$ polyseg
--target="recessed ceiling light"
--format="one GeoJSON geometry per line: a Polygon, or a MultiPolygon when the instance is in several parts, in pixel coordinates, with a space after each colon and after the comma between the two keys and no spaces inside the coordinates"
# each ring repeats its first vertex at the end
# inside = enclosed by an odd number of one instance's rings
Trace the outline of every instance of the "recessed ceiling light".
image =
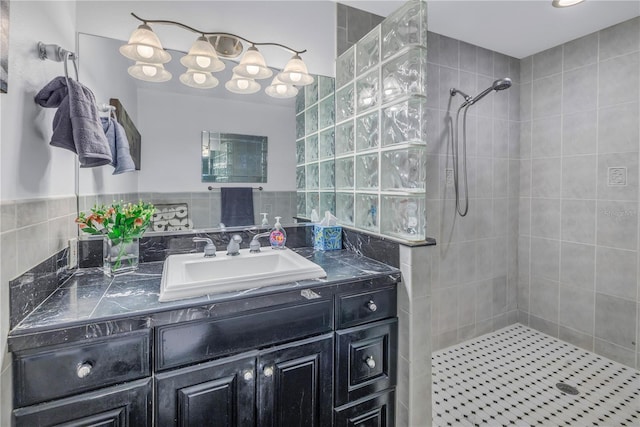
{"type": "Polygon", "coordinates": [[[584,1],[586,0],[553,0],[552,3],[553,6],[559,8],[567,7],[575,5],[584,1]]]}

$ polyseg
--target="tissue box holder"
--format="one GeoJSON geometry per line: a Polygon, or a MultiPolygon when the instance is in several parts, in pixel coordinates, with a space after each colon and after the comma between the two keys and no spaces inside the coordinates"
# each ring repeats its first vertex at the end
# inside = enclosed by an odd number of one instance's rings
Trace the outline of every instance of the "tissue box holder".
{"type": "Polygon", "coordinates": [[[313,229],[314,241],[314,250],[342,250],[342,227],[333,225],[329,226],[314,225],[313,229]]]}

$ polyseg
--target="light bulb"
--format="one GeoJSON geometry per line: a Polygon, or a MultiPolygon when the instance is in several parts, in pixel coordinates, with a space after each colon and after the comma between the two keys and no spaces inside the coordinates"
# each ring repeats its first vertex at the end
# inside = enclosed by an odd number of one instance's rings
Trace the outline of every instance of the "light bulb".
{"type": "Polygon", "coordinates": [[[142,66],[142,71],[146,76],[153,77],[157,74],[157,70],[158,71],[156,67],[145,65],[142,66]]]}
{"type": "Polygon", "coordinates": [[[138,54],[139,55],[144,58],[150,58],[152,57],[154,53],[154,49],[152,47],[148,46],[140,45],[136,45],[136,50],[138,54]]]}
{"type": "Polygon", "coordinates": [[[247,73],[251,74],[252,75],[256,75],[259,73],[260,69],[258,66],[254,65],[248,65],[246,68],[247,73]]]}
{"type": "Polygon", "coordinates": [[[237,82],[238,87],[243,90],[248,88],[249,84],[249,81],[245,79],[238,79],[237,82]]]}
{"type": "Polygon", "coordinates": [[[202,73],[193,73],[193,79],[195,83],[199,84],[203,84],[206,80],[206,75],[202,73]]]}
{"type": "Polygon", "coordinates": [[[301,80],[302,76],[302,74],[301,73],[293,72],[289,74],[290,80],[294,82],[298,82],[301,80]]]}
{"type": "Polygon", "coordinates": [[[278,84],[280,85],[276,85],[276,92],[280,94],[283,94],[287,92],[287,88],[286,85],[278,84]]]}
{"type": "Polygon", "coordinates": [[[209,67],[212,61],[211,58],[204,56],[196,56],[195,59],[196,64],[203,68],[205,68],[209,67]]]}

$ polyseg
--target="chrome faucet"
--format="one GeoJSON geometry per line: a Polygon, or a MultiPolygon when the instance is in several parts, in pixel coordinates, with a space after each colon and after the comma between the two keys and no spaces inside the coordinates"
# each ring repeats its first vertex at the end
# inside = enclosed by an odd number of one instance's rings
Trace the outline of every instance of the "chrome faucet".
{"type": "Polygon", "coordinates": [[[241,236],[237,234],[234,235],[233,235],[229,242],[227,246],[227,255],[233,256],[238,255],[239,255],[240,245],[242,241],[242,240],[241,236]]]}
{"type": "Polygon", "coordinates": [[[192,242],[206,242],[206,244],[204,248],[204,257],[215,257],[216,255],[216,248],[211,239],[209,238],[194,237],[192,242]]]}
{"type": "Polygon", "coordinates": [[[259,240],[259,238],[265,237],[269,237],[271,233],[270,231],[266,232],[265,232],[257,234],[253,237],[249,245],[250,253],[259,253],[261,250],[261,246],[259,240]]]}

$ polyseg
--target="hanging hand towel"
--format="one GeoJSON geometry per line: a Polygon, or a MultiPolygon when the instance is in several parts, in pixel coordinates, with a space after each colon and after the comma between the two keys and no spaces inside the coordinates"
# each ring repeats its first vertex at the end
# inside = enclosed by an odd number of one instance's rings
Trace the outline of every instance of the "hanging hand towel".
{"type": "Polygon", "coordinates": [[[224,186],[221,190],[221,221],[226,227],[252,225],[256,222],[254,220],[253,197],[253,192],[252,188],[240,187],[228,188],[224,186]]]}
{"type": "Polygon", "coordinates": [[[58,108],[53,120],[53,133],[50,145],[67,149],[78,154],[80,167],[95,167],[110,164],[112,160],[110,148],[100,122],[94,95],[90,90],[75,80],[62,77],[56,77],[50,82],[36,95],[35,100],[39,105],[49,108],[58,108]]]}
{"type": "Polygon", "coordinates": [[[102,125],[103,129],[108,141],[111,153],[112,159],[111,165],[114,167],[113,175],[135,171],[135,164],[131,156],[129,143],[123,127],[114,119],[110,117],[101,117],[102,125]]]}

